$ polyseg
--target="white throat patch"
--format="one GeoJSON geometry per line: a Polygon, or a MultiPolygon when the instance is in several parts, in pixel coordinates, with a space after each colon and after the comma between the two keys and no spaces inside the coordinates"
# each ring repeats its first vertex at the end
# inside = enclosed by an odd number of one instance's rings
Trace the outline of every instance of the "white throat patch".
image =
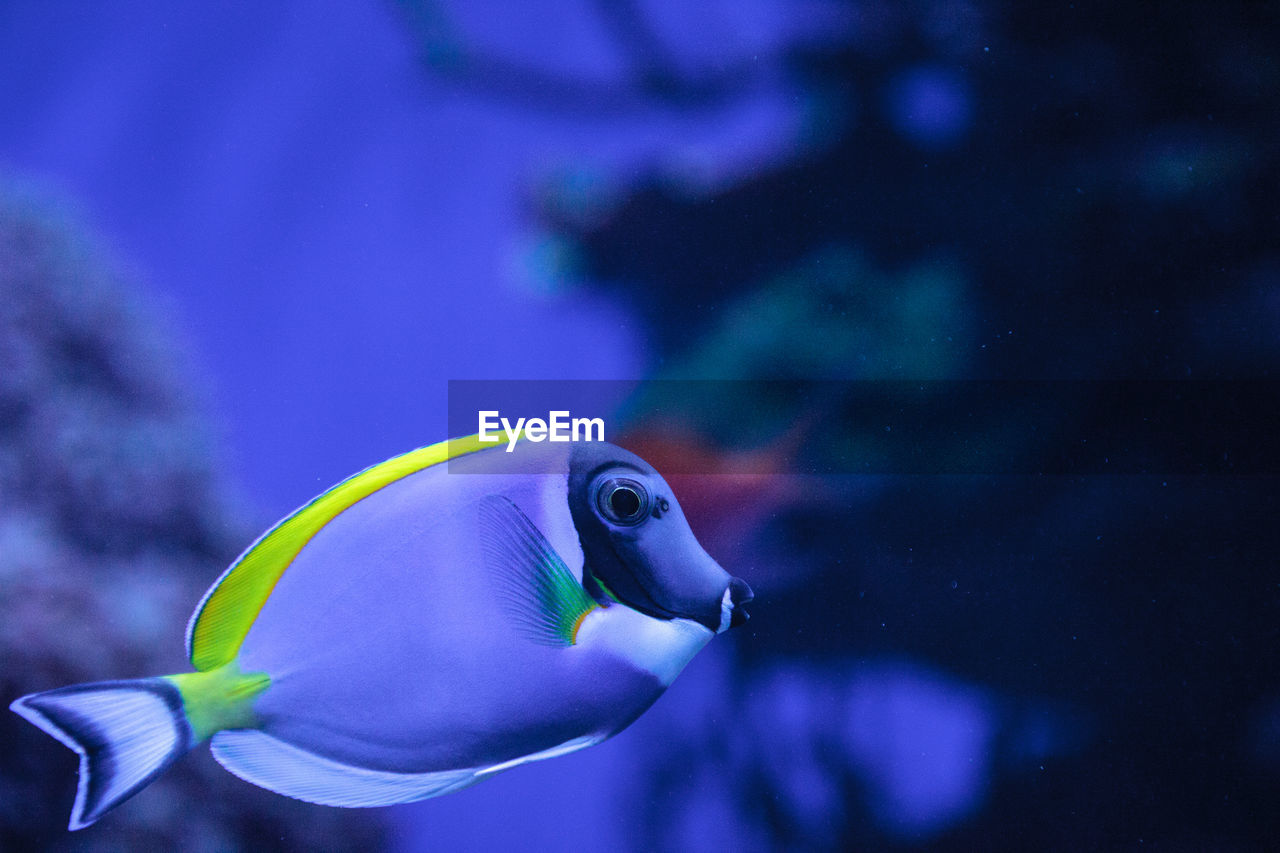
{"type": "Polygon", "coordinates": [[[715,634],[696,621],[680,618],[667,620],[653,618],[621,604],[615,604],[605,608],[596,608],[585,617],[577,635],[577,644],[587,648],[598,648],[629,662],[634,666],[655,676],[665,686],[669,686],[688,663],[715,634]]]}
{"type": "Polygon", "coordinates": [[[732,601],[730,589],[726,588],[722,597],[720,621],[716,633],[717,634],[723,633],[730,627],[734,605],[732,601]]]}

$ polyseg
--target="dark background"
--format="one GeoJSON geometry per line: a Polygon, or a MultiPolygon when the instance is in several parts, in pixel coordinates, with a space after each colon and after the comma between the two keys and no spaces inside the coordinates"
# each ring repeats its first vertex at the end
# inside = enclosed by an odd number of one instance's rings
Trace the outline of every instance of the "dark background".
{"type": "Polygon", "coordinates": [[[248,11],[146,2],[0,4],[0,699],[75,682],[182,670],[182,624],[204,588],[262,528],[335,481],[379,459],[445,437],[448,379],[778,380],[818,392],[768,396],[750,382],[642,385],[618,411],[614,439],[666,470],[707,549],[758,592],[750,624],[715,641],[650,712],[614,741],[431,802],[351,813],[299,804],[238,782],[200,752],[86,832],[64,832],[74,789],[75,756],[11,714],[0,720],[0,848],[92,849],[160,845],[199,849],[1052,849],[1265,850],[1280,830],[1280,569],[1272,425],[1280,351],[1280,30],[1274,3],[739,2],[263,3],[248,11]],[[877,428],[851,391],[884,380],[1066,382],[1073,396],[1051,412],[985,419],[958,438],[922,415],[911,463],[857,474],[877,428]],[[1138,391],[1147,380],[1189,381],[1215,401],[1211,417],[1160,420],[1138,391]],[[1116,474],[1072,441],[1101,433],[1126,451],[1116,474]],[[1240,453],[1198,466],[1181,452],[1230,434],[1240,453]],[[989,452],[1006,464],[965,468],[956,459],[989,452]]]}

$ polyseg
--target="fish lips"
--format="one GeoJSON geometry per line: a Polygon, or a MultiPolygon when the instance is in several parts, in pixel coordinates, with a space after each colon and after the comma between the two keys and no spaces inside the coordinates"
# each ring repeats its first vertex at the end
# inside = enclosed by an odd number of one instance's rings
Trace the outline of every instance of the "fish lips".
{"type": "Polygon", "coordinates": [[[737,627],[743,624],[751,617],[745,608],[745,605],[754,599],[754,594],[749,585],[742,578],[732,577],[728,589],[731,611],[730,615],[729,628],[737,627]]]}
{"type": "Polygon", "coordinates": [[[696,599],[671,596],[662,592],[651,593],[644,583],[626,583],[613,590],[624,603],[639,611],[660,619],[684,618],[696,621],[715,633],[745,624],[750,617],[745,606],[754,599],[754,593],[746,581],[736,577],[731,577],[717,604],[712,604],[712,599],[700,597],[696,599]]]}
{"type": "Polygon", "coordinates": [[[644,613],[661,619],[682,618],[694,620],[716,633],[746,622],[749,617],[744,606],[755,597],[750,586],[740,578],[732,577],[695,542],[687,549],[685,559],[678,561],[663,560],[660,567],[650,557],[656,551],[667,557],[677,548],[640,548],[631,536],[614,535],[612,544],[621,564],[632,569],[621,577],[607,579],[611,589],[624,603],[644,613]],[[665,574],[663,568],[679,567],[665,574]]]}

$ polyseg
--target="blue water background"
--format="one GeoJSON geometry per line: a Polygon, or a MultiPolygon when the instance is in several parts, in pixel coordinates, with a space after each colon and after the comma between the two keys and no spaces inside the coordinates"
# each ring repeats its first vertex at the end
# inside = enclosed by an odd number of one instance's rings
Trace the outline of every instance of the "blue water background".
{"type": "MultiPolygon", "coordinates": [[[[1230,5],[1215,16],[1174,5],[1149,25],[1154,41],[1200,59],[1188,72],[1167,68],[1144,47],[1142,14],[1108,26],[1102,9],[1026,12],[993,2],[619,3],[265,3],[246,8],[138,2],[93,5],[20,1],[0,8],[0,172],[80,222],[157,310],[199,417],[230,530],[252,534],[354,470],[445,435],[448,379],[810,378],[1264,378],[1280,364],[1280,259],[1259,188],[1276,178],[1275,122],[1260,105],[1278,94],[1273,18],[1230,5]]],[[[1273,509],[1271,478],[838,476],[795,480],[781,454],[773,478],[695,496],[709,550],[756,587],[762,604],[746,630],[718,639],[634,728],[601,747],[503,775],[457,795],[375,813],[387,849],[1074,849],[1162,844],[1255,849],[1274,831],[1280,782],[1273,509]]],[[[763,413],[757,401],[729,399],[683,417],[705,437],[716,418],[759,418],[760,446],[801,427],[803,446],[839,447],[827,408],[763,413]]],[[[707,440],[697,448],[719,458],[740,451],[707,440]]],[[[1028,441],[1016,423],[992,441],[1028,441]]],[[[105,668],[100,678],[150,674],[105,668]]]]}

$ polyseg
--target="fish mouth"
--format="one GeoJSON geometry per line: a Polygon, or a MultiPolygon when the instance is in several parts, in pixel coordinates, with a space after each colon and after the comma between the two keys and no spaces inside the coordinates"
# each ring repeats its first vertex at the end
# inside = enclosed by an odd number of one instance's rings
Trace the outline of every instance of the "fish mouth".
{"type": "Polygon", "coordinates": [[[750,614],[746,611],[745,606],[754,599],[754,594],[749,585],[741,579],[733,577],[725,593],[722,608],[721,631],[742,625],[750,618],[750,614]]]}

